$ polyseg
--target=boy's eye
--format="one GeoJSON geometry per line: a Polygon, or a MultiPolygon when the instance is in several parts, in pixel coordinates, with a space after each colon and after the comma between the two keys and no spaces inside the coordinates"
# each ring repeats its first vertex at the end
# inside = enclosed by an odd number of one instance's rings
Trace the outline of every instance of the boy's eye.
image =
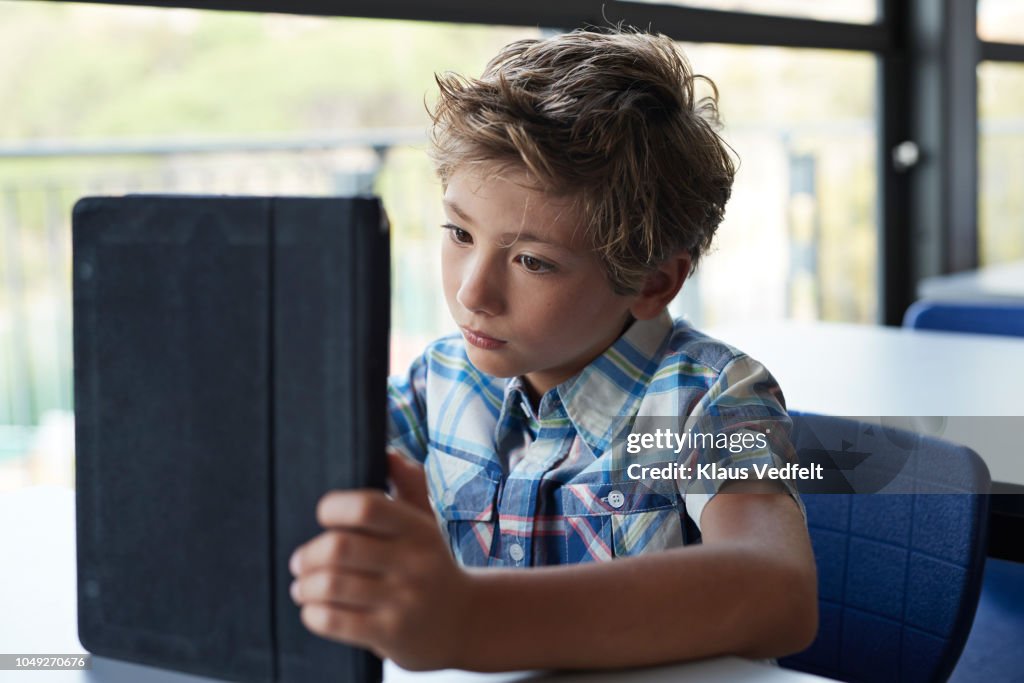
{"type": "Polygon", "coordinates": [[[544,273],[552,271],[554,267],[550,264],[535,257],[527,255],[522,255],[518,257],[518,259],[522,266],[528,271],[534,273],[544,273]]]}
{"type": "Polygon", "coordinates": [[[449,231],[450,237],[455,243],[462,244],[472,244],[472,236],[466,231],[452,224],[445,224],[441,227],[449,231]]]}

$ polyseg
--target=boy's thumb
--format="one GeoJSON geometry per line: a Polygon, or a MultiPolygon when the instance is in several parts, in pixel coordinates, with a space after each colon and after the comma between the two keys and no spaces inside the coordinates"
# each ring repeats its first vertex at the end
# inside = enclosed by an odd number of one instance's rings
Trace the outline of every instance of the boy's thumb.
{"type": "Polygon", "coordinates": [[[398,500],[411,504],[425,512],[433,514],[428,495],[427,486],[424,468],[397,452],[389,449],[387,453],[389,476],[392,496],[398,500]]]}

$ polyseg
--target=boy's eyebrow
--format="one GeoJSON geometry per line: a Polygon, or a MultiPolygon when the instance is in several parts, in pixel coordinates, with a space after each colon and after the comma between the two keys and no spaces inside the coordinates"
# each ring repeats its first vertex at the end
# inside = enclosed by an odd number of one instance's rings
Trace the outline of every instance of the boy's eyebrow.
{"type": "MultiPolygon", "coordinates": [[[[515,243],[520,242],[531,242],[549,245],[556,248],[572,251],[569,246],[558,242],[555,242],[528,231],[514,232],[516,233],[508,232],[501,234],[502,243],[506,246],[510,246],[515,243]]],[[[474,222],[473,219],[466,213],[454,202],[445,198],[442,203],[462,220],[471,226],[474,222]]]]}
{"type": "Polygon", "coordinates": [[[510,246],[515,243],[530,242],[538,243],[565,250],[570,250],[569,246],[549,240],[528,231],[523,231],[516,233],[503,233],[501,236],[503,245],[510,246]]]}
{"type": "Polygon", "coordinates": [[[452,201],[447,199],[443,199],[443,204],[450,209],[461,219],[469,224],[473,224],[473,220],[456,204],[452,201]]]}

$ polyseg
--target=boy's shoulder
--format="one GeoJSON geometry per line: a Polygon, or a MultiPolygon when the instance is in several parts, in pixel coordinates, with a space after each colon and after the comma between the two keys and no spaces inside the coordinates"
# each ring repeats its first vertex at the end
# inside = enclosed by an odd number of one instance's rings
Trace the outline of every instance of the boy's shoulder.
{"type": "Polygon", "coordinates": [[[670,414],[689,414],[699,402],[724,399],[730,402],[745,403],[783,403],[782,393],[776,380],[760,362],[730,344],[701,332],[682,319],[670,321],[671,326],[658,353],[651,358],[644,385],[633,390],[642,397],[644,406],[641,411],[660,410],[670,414]]]}
{"type": "Polygon", "coordinates": [[[663,352],[660,356],[657,375],[675,368],[689,371],[698,370],[716,374],[720,373],[735,361],[748,358],[746,354],[727,343],[706,334],[696,329],[685,319],[680,318],[672,321],[672,327],[663,352]]]}

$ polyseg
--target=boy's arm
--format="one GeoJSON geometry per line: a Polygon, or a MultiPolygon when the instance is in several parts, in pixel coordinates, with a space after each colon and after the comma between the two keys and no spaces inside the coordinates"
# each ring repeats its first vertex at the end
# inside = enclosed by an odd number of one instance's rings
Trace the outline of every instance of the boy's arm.
{"type": "Polygon", "coordinates": [[[703,544],[604,563],[523,570],[480,570],[473,573],[479,602],[487,607],[472,613],[478,621],[468,632],[479,635],[468,642],[458,666],[476,670],[499,670],[511,668],[603,668],[637,666],[725,654],[759,658],[782,656],[808,647],[817,630],[817,586],[814,562],[801,511],[789,495],[780,493],[748,493],[740,491],[778,491],[773,485],[756,482],[732,483],[728,494],[714,496],[702,513],[703,544]]]}
{"type": "MultiPolygon", "coordinates": [[[[730,483],[730,493],[715,496],[702,513],[704,544],[611,562],[524,570],[463,570],[456,566],[430,512],[405,501],[414,499],[419,485],[408,471],[394,479],[401,499],[391,501],[377,492],[335,492],[321,500],[317,515],[327,530],[297,551],[291,568],[298,578],[293,591],[305,625],[322,636],[367,647],[405,667],[415,669],[455,667],[483,671],[519,669],[604,668],[646,665],[727,653],[759,658],[777,656],[803,649],[813,639],[817,626],[816,578],[813,558],[801,513],[789,494],[751,492],[779,490],[761,481],[730,483]]],[[[393,458],[392,469],[404,464],[393,458]]]]}

